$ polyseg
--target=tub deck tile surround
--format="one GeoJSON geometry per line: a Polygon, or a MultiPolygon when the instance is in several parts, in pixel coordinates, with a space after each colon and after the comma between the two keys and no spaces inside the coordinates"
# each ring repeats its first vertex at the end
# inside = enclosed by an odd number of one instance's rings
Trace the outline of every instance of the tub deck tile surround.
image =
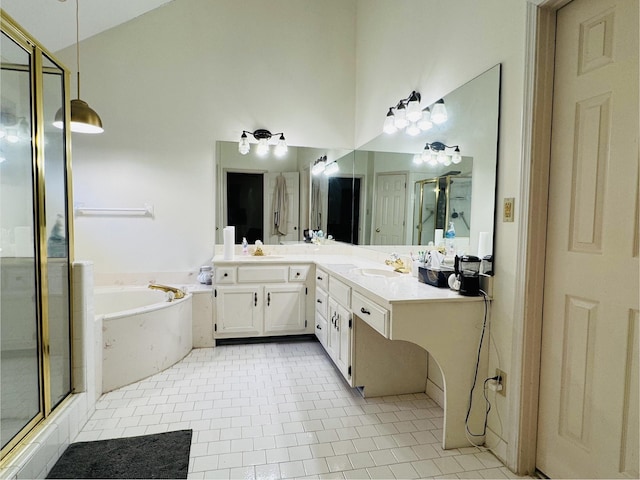
{"type": "Polygon", "coordinates": [[[318,342],[299,342],[238,345],[196,349],[173,367],[139,382],[103,395],[96,404],[96,410],[74,441],[85,441],[145,434],[190,428],[194,430],[189,469],[189,478],[442,478],[517,478],[486,449],[473,447],[441,450],[443,410],[424,393],[365,399],[346,385],[318,342]]]}

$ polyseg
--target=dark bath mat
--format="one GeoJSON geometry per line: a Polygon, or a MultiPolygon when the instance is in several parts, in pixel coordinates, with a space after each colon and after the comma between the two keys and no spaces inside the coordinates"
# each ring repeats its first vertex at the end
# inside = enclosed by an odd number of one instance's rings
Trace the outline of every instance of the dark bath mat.
{"type": "Polygon", "coordinates": [[[182,430],[166,433],[96,441],[72,443],[65,451],[49,473],[46,478],[71,479],[183,479],[187,479],[192,430],[182,430]]]}

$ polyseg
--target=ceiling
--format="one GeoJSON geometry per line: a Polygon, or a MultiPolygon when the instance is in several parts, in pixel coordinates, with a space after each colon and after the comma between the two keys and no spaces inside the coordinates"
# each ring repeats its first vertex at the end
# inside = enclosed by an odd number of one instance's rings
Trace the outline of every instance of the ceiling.
{"type": "MultiPolygon", "coordinates": [[[[1,8],[37,40],[42,45],[51,52],[56,52],[75,43],[76,39],[75,19],[76,5],[75,0],[1,0],[1,8]]],[[[93,0],[79,2],[79,36],[80,40],[87,38],[126,22],[149,11],[168,3],[173,0],[93,0]]]]}

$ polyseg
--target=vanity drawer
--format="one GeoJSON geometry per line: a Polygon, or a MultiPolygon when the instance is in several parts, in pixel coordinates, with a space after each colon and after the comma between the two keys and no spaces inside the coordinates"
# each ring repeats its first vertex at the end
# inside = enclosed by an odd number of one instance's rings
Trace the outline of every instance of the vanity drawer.
{"type": "Polygon", "coordinates": [[[328,291],[328,283],[329,275],[323,270],[319,268],[316,268],[316,285],[326,291],[328,291]]]}
{"type": "Polygon", "coordinates": [[[338,280],[334,277],[329,277],[329,295],[333,298],[339,303],[345,307],[349,308],[351,304],[351,288],[346,284],[338,280]]]}
{"type": "Polygon", "coordinates": [[[325,349],[327,346],[327,342],[329,329],[328,329],[326,320],[320,313],[316,312],[315,319],[315,334],[321,344],[325,349]]]}
{"type": "Polygon", "coordinates": [[[328,294],[324,291],[316,287],[316,311],[321,315],[326,318],[328,310],[327,311],[328,305],[328,294]]]}
{"type": "Polygon", "coordinates": [[[300,265],[298,266],[293,266],[289,267],[289,281],[291,282],[298,281],[302,282],[306,281],[307,276],[310,269],[310,265],[300,265]]]}
{"type": "Polygon", "coordinates": [[[288,266],[242,266],[238,268],[238,283],[255,283],[278,282],[286,282],[288,277],[288,266]]]}
{"type": "Polygon", "coordinates": [[[375,303],[364,297],[357,292],[354,292],[352,302],[352,312],[364,321],[379,333],[386,338],[389,338],[389,312],[375,303]]]}
{"type": "Polygon", "coordinates": [[[215,279],[214,284],[232,284],[236,282],[236,267],[215,267],[214,271],[215,279]]]}

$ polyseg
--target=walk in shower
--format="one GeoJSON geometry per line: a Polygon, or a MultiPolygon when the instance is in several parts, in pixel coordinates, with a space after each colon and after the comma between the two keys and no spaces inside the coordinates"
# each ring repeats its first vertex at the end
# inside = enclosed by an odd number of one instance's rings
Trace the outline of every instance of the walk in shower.
{"type": "Polygon", "coordinates": [[[0,428],[1,453],[0,460],[59,405],[72,391],[71,367],[70,250],[68,239],[72,238],[69,211],[69,135],[66,130],[52,126],[56,113],[68,107],[68,71],[2,12],[0,47],[1,68],[0,139],[0,428]]]}

